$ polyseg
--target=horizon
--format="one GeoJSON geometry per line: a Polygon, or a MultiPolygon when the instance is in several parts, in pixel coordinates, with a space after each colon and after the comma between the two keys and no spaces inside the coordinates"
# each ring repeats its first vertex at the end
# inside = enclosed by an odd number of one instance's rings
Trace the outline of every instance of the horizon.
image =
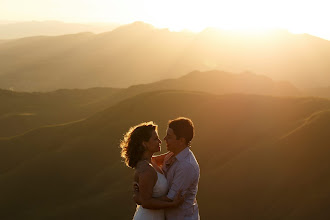
{"type": "Polygon", "coordinates": [[[125,0],[119,2],[99,0],[72,0],[68,1],[60,0],[56,1],[50,0],[33,0],[28,3],[20,0],[13,0],[4,3],[0,9],[0,24],[6,21],[11,23],[15,21],[21,22],[32,21],[58,21],[68,23],[116,23],[122,25],[140,21],[150,24],[157,28],[167,28],[172,31],[176,31],[189,30],[193,32],[199,32],[210,27],[225,30],[242,31],[278,29],[285,29],[292,33],[299,34],[305,33],[325,39],[330,41],[330,31],[327,27],[329,26],[330,16],[327,12],[326,2],[321,0],[311,1],[286,1],[282,0],[278,1],[269,1],[265,2],[257,0],[244,1],[238,0],[229,2],[221,1],[214,2],[209,0],[201,1],[187,1],[185,0],[178,2],[171,0],[164,2],[153,0],[143,0],[139,1],[125,0]]]}
{"type": "MultiPolygon", "coordinates": [[[[0,20],[0,25],[4,25],[13,24],[36,22],[37,23],[51,22],[55,22],[67,24],[88,25],[104,26],[109,25],[117,25],[114,29],[118,27],[132,24],[138,22],[142,22],[146,24],[152,25],[154,28],[159,29],[167,29],[172,32],[183,32],[187,31],[196,34],[200,33],[208,29],[213,29],[221,31],[225,31],[242,34],[255,34],[271,32],[276,31],[286,31],[292,34],[307,34],[321,39],[330,41],[330,37],[327,39],[321,36],[318,36],[312,33],[297,32],[284,28],[279,27],[269,28],[240,28],[242,29],[236,28],[224,28],[212,26],[209,26],[197,31],[198,30],[193,30],[186,28],[181,29],[177,29],[165,26],[158,26],[148,22],[138,20],[127,23],[106,22],[102,21],[96,22],[98,21],[86,22],[75,22],[56,20],[20,20],[22,21],[14,20],[0,20]]],[[[95,32],[95,34],[104,33],[102,32],[95,32]]]]}

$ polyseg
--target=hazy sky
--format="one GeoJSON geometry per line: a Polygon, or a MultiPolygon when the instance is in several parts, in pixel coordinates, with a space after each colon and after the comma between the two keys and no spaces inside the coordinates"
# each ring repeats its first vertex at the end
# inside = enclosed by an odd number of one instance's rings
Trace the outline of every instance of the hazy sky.
{"type": "Polygon", "coordinates": [[[40,21],[47,20],[57,20],[71,22],[107,22],[130,23],[136,21],[144,21],[158,27],[168,27],[173,30],[189,29],[195,31],[199,31],[206,27],[217,27],[227,29],[256,28],[284,28],[296,33],[307,33],[325,38],[330,40],[330,15],[327,0],[214,0],[107,0],[0,0],[0,20],[8,20],[23,21],[36,20],[40,21]]]}

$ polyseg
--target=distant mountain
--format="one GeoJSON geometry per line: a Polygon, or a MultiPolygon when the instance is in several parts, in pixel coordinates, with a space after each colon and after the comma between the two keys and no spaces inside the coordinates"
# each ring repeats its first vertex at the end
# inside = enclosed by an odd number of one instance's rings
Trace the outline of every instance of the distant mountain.
{"type": "Polygon", "coordinates": [[[300,91],[288,82],[275,82],[267,77],[250,73],[234,74],[217,71],[201,72],[195,71],[177,79],[168,79],[153,83],[133,86],[126,89],[97,88],[82,90],[59,90],[54,92],[42,93],[28,93],[0,90],[0,102],[3,106],[0,110],[0,137],[4,137],[17,135],[28,130],[37,128],[41,126],[65,123],[85,118],[117,103],[123,100],[137,95],[146,92],[161,90],[176,90],[199,91],[217,94],[237,93],[266,95],[279,96],[296,96],[300,95],[300,91]]]}
{"type": "Polygon", "coordinates": [[[27,37],[38,36],[40,35],[45,36],[51,36],[69,34],[73,34],[83,32],[89,32],[98,33],[103,32],[110,31],[119,26],[119,24],[111,23],[102,23],[86,24],[72,23],[68,23],[57,21],[31,21],[29,22],[15,22],[5,23],[7,22],[0,23],[0,39],[10,39],[27,37]]]}
{"type": "Polygon", "coordinates": [[[217,68],[234,72],[249,70],[258,74],[264,74],[276,80],[284,80],[289,81],[300,87],[312,87],[329,86],[330,82],[330,77],[327,78],[330,66],[327,64],[330,59],[330,41],[319,38],[306,34],[292,34],[285,30],[277,30],[254,33],[249,33],[230,31],[225,31],[209,28],[200,33],[196,38],[193,44],[186,53],[194,55],[194,58],[185,60],[184,62],[198,62],[202,61],[209,64],[210,67],[217,68]]]}
{"type": "Polygon", "coordinates": [[[9,42],[9,40],[0,40],[0,44],[7,42],[9,42]]]}
{"type": "Polygon", "coordinates": [[[283,31],[249,34],[235,33],[208,29],[198,34],[183,32],[171,32],[166,29],[157,29],[140,21],[131,24],[122,26],[112,31],[100,34],[84,33],[52,37],[33,37],[14,40],[0,44],[0,88],[21,91],[51,91],[64,88],[117,87],[127,87],[132,85],[155,82],[163,79],[180,77],[187,73],[195,70],[206,71],[214,69],[237,73],[248,71],[265,75],[273,79],[288,81],[299,87],[320,87],[329,86],[330,82],[328,61],[330,57],[330,45],[329,41],[308,35],[296,35],[283,31]]]}
{"type": "Polygon", "coordinates": [[[73,35],[67,35],[56,37],[39,37],[25,38],[0,45],[0,64],[3,68],[0,71],[0,87],[7,89],[11,88],[18,91],[50,91],[63,88],[79,88],[102,87],[106,86],[115,87],[122,87],[135,84],[152,82],[164,78],[171,77],[167,74],[167,69],[175,63],[182,50],[192,37],[185,34],[168,32],[168,30],[157,30],[150,26],[143,23],[136,23],[113,30],[114,31],[97,35],[89,33],[84,33],[73,35]]]}
{"type": "Polygon", "coordinates": [[[123,101],[82,121],[63,125],[40,128],[16,137],[0,140],[0,204],[2,208],[0,219],[131,219],[135,209],[132,199],[132,170],[124,166],[120,159],[118,143],[124,133],[131,126],[144,121],[154,120],[160,127],[160,136],[164,137],[167,120],[179,116],[191,117],[196,127],[196,136],[191,145],[201,166],[201,177],[198,198],[201,216],[206,219],[302,219],[327,219],[330,213],[328,209],[330,194],[328,189],[329,173],[330,140],[328,134],[330,122],[329,112],[330,100],[315,98],[291,98],[249,95],[214,95],[196,92],[172,91],[159,91],[141,94],[123,101]]]}

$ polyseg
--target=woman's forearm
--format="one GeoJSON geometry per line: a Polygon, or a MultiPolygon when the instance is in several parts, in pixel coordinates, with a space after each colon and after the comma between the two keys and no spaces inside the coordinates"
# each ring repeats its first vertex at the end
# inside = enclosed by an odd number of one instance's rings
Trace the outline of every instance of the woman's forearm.
{"type": "Polygon", "coordinates": [[[150,198],[150,199],[142,201],[141,200],[141,204],[143,208],[152,209],[160,209],[169,208],[177,206],[174,202],[169,199],[167,200],[169,201],[165,201],[165,199],[161,198],[150,198]]]}

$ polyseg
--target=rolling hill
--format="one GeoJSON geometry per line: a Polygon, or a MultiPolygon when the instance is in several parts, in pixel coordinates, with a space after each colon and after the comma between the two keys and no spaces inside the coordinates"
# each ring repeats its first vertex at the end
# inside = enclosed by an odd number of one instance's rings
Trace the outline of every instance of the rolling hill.
{"type": "Polygon", "coordinates": [[[130,24],[119,27],[112,31],[99,34],[85,33],[47,37],[32,37],[13,40],[0,44],[0,88],[18,91],[50,91],[67,88],[116,87],[126,87],[138,84],[155,82],[163,79],[179,77],[194,70],[207,71],[214,69],[237,73],[248,71],[265,75],[275,80],[288,81],[299,87],[325,87],[330,85],[329,73],[330,45],[329,41],[308,35],[302,35],[292,34],[286,31],[273,31],[248,34],[207,29],[197,34],[185,32],[171,32],[166,29],[157,29],[150,25],[140,22],[130,24]]]}
{"type": "Polygon", "coordinates": [[[77,89],[73,90],[59,90],[54,92],[42,93],[37,93],[17,92],[5,90],[0,90],[0,101],[3,107],[0,110],[0,137],[5,137],[17,135],[28,130],[48,125],[66,123],[85,118],[117,103],[127,98],[146,92],[161,90],[174,90],[197,91],[207,92],[216,94],[237,93],[266,95],[279,96],[298,96],[302,93],[288,82],[276,82],[267,77],[250,73],[235,74],[218,71],[201,72],[195,71],[176,79],[170,79],[159,81],[154,83],[132,86],[126,89],[100,88],[96,88],[81,90],[77,89]]]}
{"type": "Polygon", "coordinates": [[[289,82],[283,81],[275,81],[270,78],[263,75],[258,75],[250,72],[236,73],[230,73],[222,71],[212,70],[214,71],[206,71],[202,72],[198,71],[194,71],[176,79],[169,79],[163,80],[153,83],[132,86],[127,89],[127,91],[133,91],[136,93],[143,91],[151,91],[169,89],[175,90],[196,91],[200,91],[217,94],[241,93],[246,94],[253,94],[277,96],[300,96],[304,94],[289,82]]]}
{"type": "Polygon", "coordinates": [[[328,161],[330,140],[328,135],[330,100],[314,98],[274,97],[269,96],[234,94],[220,95],[188,91],[172,91],[168,90],[145,93],[129,98],[82,121],[62,125],[40,128],[15,137],[0,140],[0,204],[2,208],[0,219],[128,219],[132,217],[135,208],[131,198],[131,185],[133,170],[125,167],[119,156],[119,141],[126,130],[131,126],[143,121],[154,120],[160,127],[161,138],[165,133],[167,120],[179,116],[191,117],[196,127],[196,136],[191,145],[201,166],[201,178],[198,196],[201,216],[206,219],[312,219],[316,216],[320,219],[327,219],[330,213],[327,208],[329,204],[330,193],[328,189],[330,167],[328,161]]]}
{"type": "Polygon", "coordinates": [[[121,89],[107,88],[90,88],[92,89],[80,90],[58,90],[54,92],[39,93],[16,92],[5,90],[0,90],[0,100],[1,104],[0,115],[0,137],[13,136],[42,126],[65,123],[73,121],[80,120],[106,108],[117,102],[117,98],[115,96],[121,89]]]}

